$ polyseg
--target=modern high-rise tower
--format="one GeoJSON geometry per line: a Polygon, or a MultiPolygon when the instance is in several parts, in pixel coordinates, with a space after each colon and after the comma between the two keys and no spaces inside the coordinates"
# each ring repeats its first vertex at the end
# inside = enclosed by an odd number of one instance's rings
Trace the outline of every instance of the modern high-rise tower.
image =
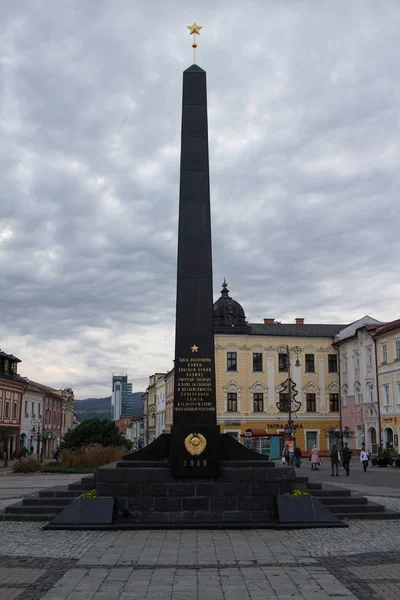
{"type": "Polygon", "coordinates": [[[112,381],[112,391],[111,402],[112,418],[115,422],[117,420],[122,416],[133,416],[132,411],[132,383],[128,383],[128,378],[127,374],[113,374],[112,381]]]}

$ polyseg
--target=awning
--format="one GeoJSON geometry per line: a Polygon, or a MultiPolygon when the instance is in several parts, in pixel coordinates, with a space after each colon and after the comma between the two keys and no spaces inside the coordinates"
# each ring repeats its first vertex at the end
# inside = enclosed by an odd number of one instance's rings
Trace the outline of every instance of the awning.
{"type": "Polygon", "coordinates": [[[240,437],[262,437],[268,436],[268,434],[266,430],[264,429],[248,429],[243,435],[242,433],[240,437]],[[250,434],[251,431],[251,436],[250,434]]]}

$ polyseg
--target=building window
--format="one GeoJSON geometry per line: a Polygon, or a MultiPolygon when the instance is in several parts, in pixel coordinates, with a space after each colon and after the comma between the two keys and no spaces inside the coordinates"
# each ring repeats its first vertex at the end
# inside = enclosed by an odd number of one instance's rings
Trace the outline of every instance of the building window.
{"type": "Polygon", "coordinates": [[[356,428],[356,446],[358,449],[361,448],[362,444],[362,427],[361,425],[357,425],[356,428]]]}
{"type": "Polygon", "coordinates": [[[382,364],[387,364],[388,360],[387,347],[387,343],[383,343],[382,345],[381,343],[381,360],[382,364]]]}
{"type": "Polygon", "coordinates": [[[25,401],[25,415],[29,414],[28,413],[28,401],[25,401]]]}
{"type": "Polygon", "coordinates": [[[6,402],[5,405],[5,419],[9,419],[10,415],[10,406],[9,402],[6,402]]]}
{"type": "Polygon", "coordinates": [[[306,450],[310,452],[313,448],[314,444],[316,447],[317,443],[318,433],[317,431],[307,431],[306,434],[306,450]]]}
{"type": "Polygon", "coordinates": [[[367,350],[367,365],[368,367],[372,367],[372,349],[373,348],[369,347],[365,350],[367,350]]]}
{"type": "Polygon", "coordinates": [[[305,371],[309,373],[314,373],[315,371],[315,365],[314,354],[305,354],[305,371]]]}
{"type": "Polygon", "coordinates": [[[262,372],[263,368],[262,353],[253,353],[253,371],[256,372],[262,372]]]}
{"type": "MultiPolygon", "coordinates": [[[[397,404],[399,407],[400,403],[400,382],[397,382],[397,404]]],[[[0,404],[0,416],[1,414],[1,402],[0,404]]]]}
{"type": "Polygon", "coordinates": [[[343,406],[347,407],[348,406],[348,402],[347,391],[344,390],[342,396],[343,406]]]}
{"type": "Polygon", "coordinates": [[[32,409],[31,413],[32,411],[32,415],[33,417],[35,413],[34,402],[32,402],[32,409]]]}
{"type": "Polygon", "coordinates": [[[306,393],[306,411],[309,412],[316,412],[316,394],[314,393],[306,393]]]}
{"type": "Polygon", "coordinates": [[[227,396],[227,408],[228,412],[237,412],[237,393],[228,393],[227,396]]]}
{"type": "Polygon", "coordinates": [[[369,387],[369,399],[370,403],[373,403],[374,401],[373,388],[371,384],[369,387]]]}
{"type": "Polygon", "coordinates": [[[17,403],[13,403],[13,417],[12,415],[13,420],[16,420],[17,418],[17,403]]]}
{"type": "Polygon", "coordinates": [[[357,387],[355,390],[355,404],[358,405],[360,404],[360,391],[357,387]]]}
{"type": "Polygon", "coordinates": [[[388,406],[391,404],[390,397],[390,384],[386,384],[383,386],[384,390],[384,403],[387,407],[388,406]]]}
{"type": "Polygon", "coordinates": [[[396,339],[395,342],[395,361],[400,360],[400,339],[396,339]]]}
{"type": "Polygon", "coordinates": [[[284,354],[279,354],[279,372],[287,372],[288,370],[288,357],[287,353],[282,353],[284,354]]]}
{"type": "Polygon", "coordinates": [[[227,355],[227,371],[237,371],[237,353],[235,352],[228,352],[227,355]]]}
{"type": "Polygon", "coordinates": [[[263,412],[263,393],[254,393],[253,397],[254,403],[254,412],[263,412]]]}
{"type": "Polygon", "coordinates": [[[38,403],[38,416],[41,417],[41,403],[38,403]]]}
{"type": "Polygon", "coordinates": [[[336,393],[332,393],[334,394],[329,394],[330,408],[330,412],[339,412],[339,395],[336,393]]]}
{"type": "Polygon", "coordinates": [[[358,370],[360,369],[360,360],[359,355],[355,355],[355,369],[358,370]]]}
{"type": "Polygon", "coordinates": [[[343,373],[347,373],[347,358],[343,358],[343,373]]]}
{"type": "Polygon", "coordinates": [[[2,407],[3,403],[1,399],[0,401],[0,419],[2,419],[2,407]]]}
{"type": "Polygon", "coordinates": [[[329,354],[328,357],[328,369],[329,373],[337,373],[337,355],[335,354],[329,354]]]}
{"type": "Polygon", "coordinates": [[[285,392],[280,392],[279,395],[280,412],[289,412],[289,394],[285,392]]]}

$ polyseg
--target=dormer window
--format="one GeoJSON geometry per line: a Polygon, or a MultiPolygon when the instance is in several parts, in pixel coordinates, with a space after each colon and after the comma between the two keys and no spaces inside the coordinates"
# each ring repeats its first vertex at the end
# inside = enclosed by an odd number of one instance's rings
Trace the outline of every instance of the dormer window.
{"type": "Polygon", "coordinates": [[[15,374],[16,372],[16,363],[13,361],[9,361],[9,373],[11,374],[15,374]]]}

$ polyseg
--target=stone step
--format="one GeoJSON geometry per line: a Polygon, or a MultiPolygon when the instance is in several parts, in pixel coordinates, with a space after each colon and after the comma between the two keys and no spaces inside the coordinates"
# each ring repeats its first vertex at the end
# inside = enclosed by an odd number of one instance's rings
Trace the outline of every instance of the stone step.
{"type": "Polygon", "coordinates": [[[339,489],[331,490],[322,490],[324,489],[316,490],[311,489],[307,491],[309,491],[311,495],[312,495],[316,497],[350,497],[352,493],[348,490],[339,489]]]}
{"type": "Polygon", "coordinates": [[[0,520],[7,521],[37,521],[48,522],[53,520],[55,515],[54,513],[48,514],[21,514],[5,513],[0,516],[0,520]]]}
{"type": "Polygon", "coordinates": [[[341,497],[343,496],[335,497],[330,496],[326,497],[321,496],[319,499],[322,504],[330,506],[333,505],[338,505],[342,504],[351,505],[365,505],[369,503],[366,497],[359,496],[341,497]]]}
{"type": "Polygon", "coordinates": [[[89,491],[96,488],[96,484],[93,482],[85,483],[87,482],[83,483],[76,483],[70,484],[68,485],[68,489],[72,491],[89,491]]]}
{"type": "Polygon", "coordinates": [[[66,487],[65,489],[49,490],[44,490],[39,492],[39,498],[68,498],[72,499],[79,496],[82,492],[75,490],[68,490],[66,487]]]}
{"type": "Polygon", "coordinates": [[[376,520],[391,520],[400,519],[400,512],[365,512],[363,513],[357,512],[353,513],[335,513],[336,516],[341,519],[355,519],[376,520]]]}
{"type": "Polygon", "coordinates": [[[5,507],[5,514],[23,514],[28,515],[47,514],[51,514],[53,515],[61,513],[65,506],[44,505],[40,506],[25,506],[21,503],[18,503],[13,505],[5,507]]]}
{"type": "Polygon", "coordinates": [[[364,513],[384,513],[386,508],[382,505],[358,504],[359,505],[349,504],[350,505],[344,504],[340,504],[338,505],[329,505],[329,510],[333,513],[337,514],[338,513],[342,514],[347,513],[355,513],[359,514],[364,513]]]}
{"type": "Polygon", "coordinates": [[[61,497],[40,497],[36,498],[26,498],[22,500],[22,504],[27,507],[32,506],[44,506],[48,505],[55,506],[66,506],[70,504],[74,499],[74,497],[69,497],[65,498],[61,497]]]}
{"type": "Polygon", "coordinates": [[[320,490],[322,489],[322,485],[320,483],[316,483],[308,482],[307,485],[307,489],[308,491],[315,490],[320,490]]]}

